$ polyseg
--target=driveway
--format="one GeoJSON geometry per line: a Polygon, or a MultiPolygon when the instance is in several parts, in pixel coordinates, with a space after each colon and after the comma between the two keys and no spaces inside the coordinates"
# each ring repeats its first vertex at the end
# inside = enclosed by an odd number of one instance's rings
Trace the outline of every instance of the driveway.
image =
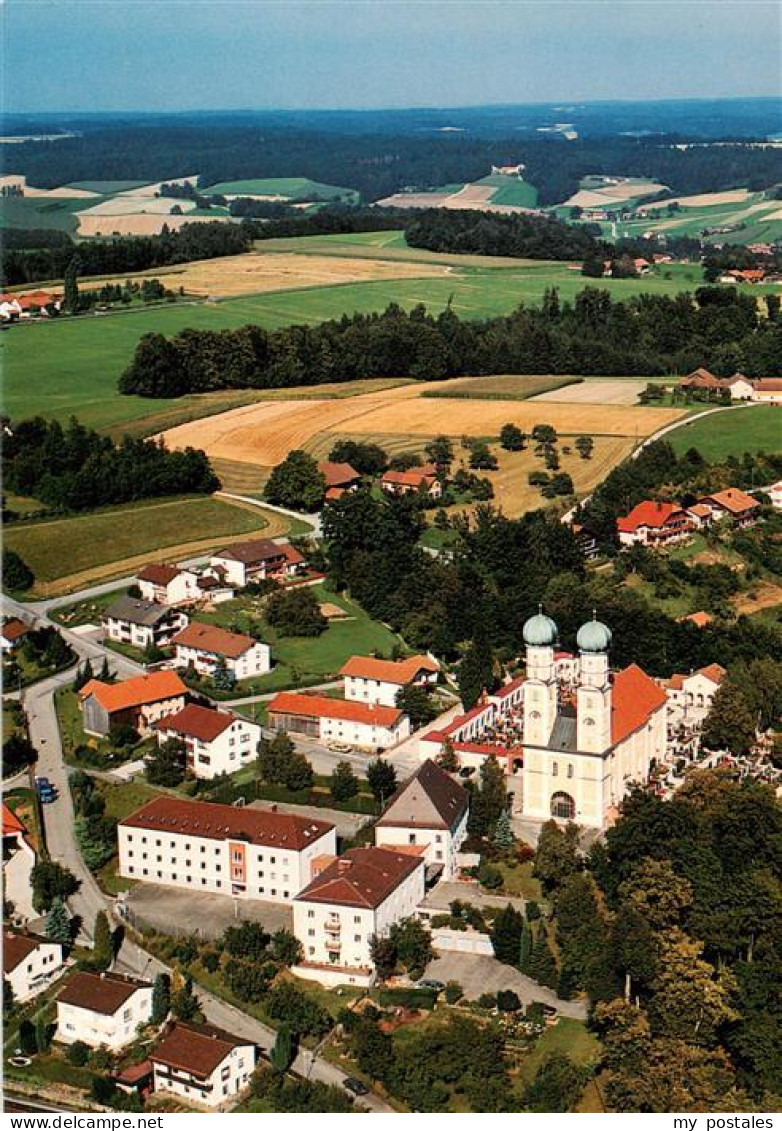
{"type": "MultiPolygon", "coordinates": [[[[277,811],[329,822],[335,825],[338,838],[343,839],[352,839],[363,826],[375,819],[365,814],[359,814],[322,807],[279,802],[273,803],[277,811]]],[[[259,800],[249,804],[246,808],[262,809],[267,810],[271,807],[268,801],[259,800]]]]}
{"type": "Polygon", "coordinates": [[[483,993],[495,993],[503,989],[514,990],[525,1006],[535,1001],[555,1006],[561,1015],[582,1020],[586,1020],[587,1008],[583,1002],[560,1000],[553,991],[540,985],[513,968],[500,962],[494,957],[451,952],[438,955],[427,967],[425,977],[436,978],[444,983],[453,980],[461,985],[468,1000],[475,1000],[483,993]]]}
{"type": "Polygon", "coordinates": [[[485,907],[504,908],[509,904],[523,911],[525,900],[520,897],[493,895],[484,892],[475,884],[444,880],[439,883],[427,893],[420,906],[426,910],[437,911],[448,911],[450,905],[455,899],[479,907],[485,907]]]}
{"type": "Polygon", "coordinates": [[[259,921],[270,934],[283,927],[292,931],[293,915],[290,904],[268,901],[235,900],[229,897],[211,893],[196,893],[153,884],[139,884],[130,889],[126,901],[129,921],[134,925],[141,924],[171,935],[195,935],[203,938],[218,939],[228,926],[242,920],[259,921]]]}

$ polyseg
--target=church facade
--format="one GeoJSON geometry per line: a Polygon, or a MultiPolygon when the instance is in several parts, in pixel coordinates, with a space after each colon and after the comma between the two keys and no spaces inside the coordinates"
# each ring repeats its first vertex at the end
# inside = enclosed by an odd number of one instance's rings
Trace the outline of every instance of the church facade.
{"type": "Polygon", "coordinates": [[[596,619],[582,626],[577,635],[578,664],[576,684],[564,688],[555,661],[557,625],[541,612],[525,623],[526,677],[523,689],[524,723],[521,815],[535,819],[571,820],[580,825],[602,829],[612,822],[619,804],[632,785],[646,782],[653,761],[661,761],[666,751],[666,693],[635,664],[613,674],[609,668],[610,630],[596,619]]]}

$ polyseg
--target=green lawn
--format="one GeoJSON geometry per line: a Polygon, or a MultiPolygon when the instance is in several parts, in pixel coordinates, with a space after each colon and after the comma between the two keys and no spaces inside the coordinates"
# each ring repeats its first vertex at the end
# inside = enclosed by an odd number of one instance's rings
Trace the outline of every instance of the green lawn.
{"type": "Polygon", "coordinates": [[[546,1028],[528,1055],[523,1058],[521,1066],[520,1079],[524,1086],[531,1082],[544,1059],[555,1053],[561,1053],[567,1056],[578,1065],[586,1065],[596,1062],[600,1055],[601,1044],[594,1035],[588,1031],[584,1023],[575,1019],[560,1017],[556,1025],[546,1028]]]}
{"type": "Polygon", "coordinates": [[[673,431],[669,439],[677,454],[682,454],[691,447],[696,447],[707,460],[720,461],[730,456],[739,456],[748,451],[764,451],[771,453],[782,451],[782,408],[770,405],[728,410],[691,423],[673,431]]]}
{"type": "MultiPolygon", "coordinates": [[[[274,669],[267,675],[244,683],[251,685],[252,692],[261,692],[324,681],[336,676],[345,661],[353,654],[368,654],[377,650],[388,656],[400,642],[399,638],[382,624],[371,619],[361,607],[343,594],[334,593],[322,584],[311,588],[318,600],[338,605],[349,614],[349,619],[331,622],[326,630],[318,637],[282,637],[263,621],[262,639],[271,646],[274,669]]],[[[245,596],[219,605],[212,611],[198,615],[198,619],[241,631],[259,619],[258,606],[255,599],[245,596]]]]}
{"type": "Polygon", "coordinates": [[[49,612],[50,619],[68,628],[73,628],[87,624],[100,624],[103,611],[121,597],[125,596],[128,591],[124,588],[119,588],[108,593],[100,595],[89,600],[71,604],[64,604],[49,612]]]}
{"type": "Polygon", "coordinates": [[[269,525],[264,510],[233,505],[215,498],[192,496],[175,500],[145,502],[59,519],[25,523],[5,528],[5,545],[19,553],[35,574],[37,588],[43,593],[47,583],[59,582],[67,589],[65,579],[93,570],[106,576],[121,574],[126,561],[170,547],[182,547],[199,542],[215,545],[229,536],[261,532],[269,525]]]}
{"type": "MultiPolygon", "coordinates": [[[[450,301],[460,317],[474,319],[510,313],[520,302],[536,304],[547,287],[558,286],[562,300],[571,300],[589,281],[563,263],[520,264],[516,261],[480,263],[480,257],[465,257],[464,263],[446,277],[390,280],[314,287],[249,296],[214,303],[176,304],[141,310],[16,326],[1,337],[5,383],[4,411],[15,420],[39,413],[64,420],[75,412],[84,423],[101,428],[115,428],[127,421],[138,421],[172,408],[197,416],[227,405],[213,397],[153,400],[119,395],[116,385],[142,335],[151,331],[171,335],[187,327],[221,330],[253,323],[272,329],[292,324],[317,323],[352,311],[375,312],[395,301],[408,309],[421,302],[434,311],[442,311],[450,301]]],[[[291,250],[349,255],[352,250],[370,255],[373,248],[390,257],[426,258],[428,254],[405,248],[396,232],[368,233],[362,241],[351,237],[308,237],[293,241],[269,241],[268,250],[291,250]]],[[[684,286],[693,289],[701,279],[685,279],[682,272],[672,271],[670,280],[659,273],[638,280],[600,280],[616,298],[639,293],[675,294],[684,286]]],[[[253,399],[252,394],[232,392],[231,396],[253,399]]],[[[695,267],[686,270],[694,275],[700,274],[695,267]]],[[[434,263],[445,257],[429,256],[434,263]]]]}
{"type": "Polygon", "coordinates": [[[357,200],[359,194],[353,189],[321,183],[302,177],[297,178],[279,178],[251,179],[221,182],[202,190],[204,195],[263,195],[278,196],[295,201],[306,201],[318,198],[322,200],[346,199],[352,201],[357,200]]]}
{"type": "Polygon", "coordinates": [[[520,896],[528,900],[543,902],[543,896],[540,882],[532,875],[532,863],[529,862],[512,867],[503,862],[496,864],[503,876],[503,885],[498,894],[506,894],[514,896],[520,896]]]}
{"type": "Polygon", "coordinates": [[[528,208],[536,208],[538,201],[538,194],[535,186],[517,177],[500,174],[495,174],[479,180],[476,184],[494,186],[496,190],[491,197],[491,204],[518,206],[528,208]]]}

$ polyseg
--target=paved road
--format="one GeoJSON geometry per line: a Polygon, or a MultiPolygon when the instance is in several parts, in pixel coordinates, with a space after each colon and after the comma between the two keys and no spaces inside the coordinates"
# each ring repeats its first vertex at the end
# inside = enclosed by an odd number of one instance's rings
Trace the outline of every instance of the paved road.
{"type": "Polygon", "coordinates": [[[272,504],[254,497],[225,491],[217,491],[215,495],[274,512],[293,519],[298,520],[311,526],[308,536],[318,539],[322,537],[322,525],[320,513],[306,514],[272,504]]]}

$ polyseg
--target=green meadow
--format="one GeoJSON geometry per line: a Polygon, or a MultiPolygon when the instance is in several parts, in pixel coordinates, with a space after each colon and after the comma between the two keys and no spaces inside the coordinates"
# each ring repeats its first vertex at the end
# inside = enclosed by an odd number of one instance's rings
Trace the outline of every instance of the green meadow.
{"type": "Polygon", "coordinates": [[[732,409],[695,420],[689,424],[673,431],[670,436],[670,441],[677,454],[682,454],[692,447],[697,448],[708,461],[719,461],[731,456],[740,457],[745,452],[764,451],[768,453],[782,452],[782,407],[770,405],[762,405],[732,409]]]}

